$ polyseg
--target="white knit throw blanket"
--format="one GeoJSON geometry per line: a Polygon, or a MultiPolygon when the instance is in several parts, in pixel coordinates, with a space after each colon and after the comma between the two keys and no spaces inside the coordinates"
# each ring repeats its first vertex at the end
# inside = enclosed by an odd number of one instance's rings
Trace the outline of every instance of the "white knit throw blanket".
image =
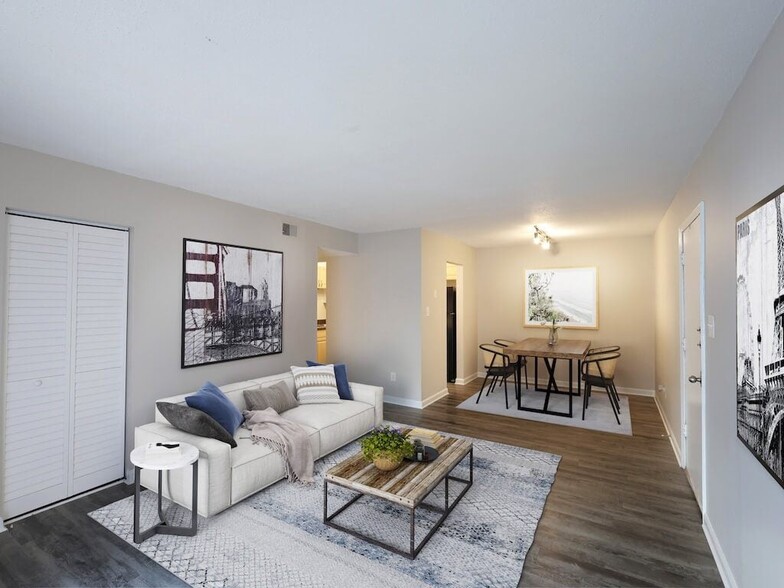
{"type": "Polygon", "coordinates": [[[243,411],[245,420],[242,426],[250,430],[252,443],[262,443],[281,454],[285,465],[288,480],[292,482],[312,483],[314,463],[311,446],[307,432],[298,424],[282,417],[272,407],[264,410],[250,411],[243,411]]]}

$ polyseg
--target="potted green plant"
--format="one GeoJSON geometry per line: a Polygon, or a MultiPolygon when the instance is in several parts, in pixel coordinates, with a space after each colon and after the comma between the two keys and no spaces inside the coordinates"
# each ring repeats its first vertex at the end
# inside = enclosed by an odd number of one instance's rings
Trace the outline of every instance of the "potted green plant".
{"type": "Polygon", "coordinates": [[[360,442],[363,456],[374,464],[377,469],[384,471],[391,471],[399,467],[404,458],[413,456],[414,446],[400,429],[388,426],[378,427],[360,442]]]}

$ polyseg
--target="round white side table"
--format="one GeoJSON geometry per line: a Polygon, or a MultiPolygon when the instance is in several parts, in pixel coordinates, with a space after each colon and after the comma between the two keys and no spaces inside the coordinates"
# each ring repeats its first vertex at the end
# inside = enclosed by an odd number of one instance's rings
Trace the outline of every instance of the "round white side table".
{"type": "Polygon", "coordinates": [[[140,543],[156,533],[185,536],[194,536],[197,530],[198,480],[198,464],[199,452],[196,447],[187,443],[177,442],[165,443],[168,444],[178,444],[181,451],[177,452],[172,451],[172,455],[147,455],[146,446],[137,447],[130,453],[130,460],[135,467],[134,518],[134,543],[140,543]],[[192,464],[193,469],[192,484],[192,501],[191,505],[192,521],[190,527],[172,526],[166,522],[162,509],[162,472],[185,467],[192,464]],[[158,515],[161,522],[144,531],[140,531],[139,526],[140,513],[141,469],[158,470],[158,515]]]}

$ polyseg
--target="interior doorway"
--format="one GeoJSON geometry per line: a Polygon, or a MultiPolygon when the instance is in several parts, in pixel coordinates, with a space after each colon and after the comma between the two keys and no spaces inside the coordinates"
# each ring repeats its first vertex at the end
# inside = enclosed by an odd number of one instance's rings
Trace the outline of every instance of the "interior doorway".
{"type": "Polygon", "coordinates": [[[683,465],[701,511],[705,511],[705,403],[706,399],[705,366],[704,270],[704,203],[700,204],[682,224],[679,231],[681,315],[680,333],[681,337],[681,412],[682,416],[681,439],[683,465]]]}
{"type": "Polygon", "coordinates": [[[316,361],[323,364],[327,363],[327,260],[320,260],[317,264],[317,311],[316,334],[316,349],[317,347],[316,361]]]}
{"type": "Polygon", "coordinates": [[[463,267],[457,264],[447,263],[446,268],[446,378],[448,383],[463,383],[461,353],[462,347],[461,343],[462,327],[461,313],[462,303],[462,273],[463,267]]]}
{"type": "Polygon", "coordinates": [[[457,307],[456,286],[447,284],[446,301],[447,341],[447,382],[454,383],[457,376],[457,307]]]}

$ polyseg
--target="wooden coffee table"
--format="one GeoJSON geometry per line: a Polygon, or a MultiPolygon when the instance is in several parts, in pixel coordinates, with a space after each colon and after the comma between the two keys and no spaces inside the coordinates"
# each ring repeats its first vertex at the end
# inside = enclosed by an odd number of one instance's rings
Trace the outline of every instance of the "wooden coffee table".
{"type": "Polygon", "coordinates": [[[410,559],[414,559],[473,484],[473,447],[470,441],[440,435],[433,445],[439,452],[439,458],[427,463],[405,461],[398,469],[388,472],[379,471],[372,463],[368,463],[360,452],[350,457],[327,471],[324,481],[324,509],[323,520],[325,524],[410,559]],[[364,496],[373,496],[402,506],[410,511],[410,544],[408,552],[391,545],[334,522],[334,518],[364,496]],[[416,511],[419,507],[442,514],[418,545],[415,540],[415,529],[416,511]],[[328,513],[329,483],[358,492],[355,496],[333,513],[328,513]],[[444,508],[423,502],[440,483],[444,483],[444,508]],[[450,474],[467,456],[469,460],[469,480],[455,477],[450,474]],[[449,493],[449,480],[465,484],[464,488],[450,504],[449,493]]]}

